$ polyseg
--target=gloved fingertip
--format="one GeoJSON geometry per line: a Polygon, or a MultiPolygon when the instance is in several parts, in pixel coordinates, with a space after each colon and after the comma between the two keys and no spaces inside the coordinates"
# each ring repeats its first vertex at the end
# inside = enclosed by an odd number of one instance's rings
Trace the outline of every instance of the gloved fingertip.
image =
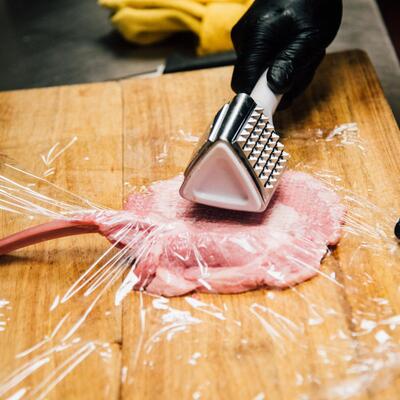
{"type": "Polygon", "coordinates": [[[245,93],[250,94],[253,86],[252,83],[254,79],[254,74],[250,68],[246,65],[238,62],[237,63],[234,68],[234,70],[232,75],[231,86],[235,93],[245,93]]]}
{"type": "Polygon", "coordinates": [[[293,103],[293,99],[291,96],[285,95],[284,95],[281,100],[279,104],[277,109],[278,111],[282,111],[291,107],[292,103],[293,103]]]}
{"type": "Polygon", "coordinates": [[[289,63],[276,62],[269,68],[267,76],[268,85],[275,93],[280,94],[287,93],[285,92],[289,91],[293,83],[293,70],[289,63]]]}
{"type": "Polygon", "coordinates": [[[244,93],[245,91],[245,84],[243,80],[241,78],[242,75],[236,66],[232,75],[231,84],[231,86],[232,90],[236,93],[244,93]]]}

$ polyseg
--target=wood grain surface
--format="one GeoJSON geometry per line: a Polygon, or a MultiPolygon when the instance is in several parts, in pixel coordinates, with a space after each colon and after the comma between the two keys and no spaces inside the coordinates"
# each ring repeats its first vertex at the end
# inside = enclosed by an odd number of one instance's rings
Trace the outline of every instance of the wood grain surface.
{"type": "MultiPolygon", "coordinates": [[[[28,398],[75,399],[317,399],[340,398],[365,399],[397,399],[400,392],[399,366],[382,369],[371,375],[354,374],[355,364],[367,365],[364,349],[376,349],[373,335],[359,335],[361,315],[369,315],[370,320],[380,320],[386,315],[381,302],[369,299],[385,299],[392,315],[400,314],[398,247],[390,253],[359,244],[369,243],[368,232],[359,231],[362,238],[349,236],[323,262],[322,271],[327,276],[334,274],[337,285],[322,275],[288,291],[261,290],[236,296],[200,295],[192,297],[206,305],[193,307],[186,298],[169,299],[156,308],[153,297],[131,292],[120,306],[114,306],[114,290],[105,292],[73,337],[80,339],[70,349],[54,351],[36,372],[23,379],[4,394],[4,399],[25,388],[28,398]],[[70,360],[77,360],[87,349],[88,355],[74,365],[70,360]],[[48,393],[43,389],[55,385],[48,393]],[[46,380],[56,370],[56,376],[46,380]]],[[[202,134],[220,106],[231,98],[229,67],[149,78],[133,79],[116,82],[0,93],[0,154],[37,173],[43,172],[40,156],[58,142],[66,143],[76,135],[77,141],[54,162],[55,174],[47,178],[53,183],[108,207],[119,209],[130,188],[174,176],[185,168],[194,146],[190,138],[202,134]]],[[[313,84],[291,109],[278,113],[275,122],[292,157],[290,165],[341,177],[340,185],[385,210],[400,209],[400,138],[398,129],[367,56],[361,52],[355,51],[327,56],[313,84]],[[350,122],[358,123],[359,135],[348,142],[320,140],[319,132],[328,132],[336,125],[350,122]]],[[[90,305],[90,297],[78,296],[50,310],[55,298],[64,293],[108,246],[104,239],[91,235],[40,244],[0,259],[0,298],[10,302],[0,310],[6,323],[0,334],[0,385],[15,370],[40,352],[66,343],[62,335],[82,317],[90,305]],[[46,345],[26,356],[15,358],[17,354],[47,338],[46,345]],[[63,317],[65,323],[53,334],[63,317]]],[[[0,236],[4,236],[31,224],[31,220],[1,212],[0,236]]],[[[366,211],[369,227],[379,223],[379,213],[366,211]]],[[[400,340],[400,333],[395,329],[388,334],[395,343],[400,340]]]]}

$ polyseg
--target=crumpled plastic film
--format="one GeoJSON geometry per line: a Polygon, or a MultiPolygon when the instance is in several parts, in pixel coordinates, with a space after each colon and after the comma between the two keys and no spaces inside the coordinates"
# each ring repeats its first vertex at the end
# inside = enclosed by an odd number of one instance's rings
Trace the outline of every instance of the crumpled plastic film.
{"type": "MultiPolygon", "coordinates": [[[[370,193],[368,198],[342,185],[342,177],[333,171],[294,154],[288,167],[296,174],[306,174],[336,196],[344,210],[338,246],[324,247],[322,266],[304,265],[304,254],[312,256],[310,236],[320,238],[321,233],[314,224],[313,232],[301,233],[285,256],[293,258],[308,275],[287,283],[288,289],[279,289],[282,276],[276,275],[269,285],[254,291],[231,295],[191,293],[177,298],[158,295],[159,286],[151,286],[157,271],[142,272],[168,263],[181,266],[178,272],[184,274],[189,270],[198,277],[196,290],[218,293],[226,274],[213,281],[209,274],[225,270],[213,257],[207,258],[206,251],[213,244],[215,254],[231,248],[233,254],[223,254],[225,263],[238,256],[236,244],[255,256],[249,272],[258,267],[258,245],[250,234],[228,236],[206,224],[217,224],[222,219],[236,226],[239,214],[217,216],[202,208],[176,218],[153,207],[149,213],[145,206],[124,211],[109,209],[55,185],[49,180],[53,174],[31,173],[10,160],[4,160],[0,172],[0,207],[4,218],[20,219],[21,229],[55,220],[46,239],[52,238],[51,229],[58,228],[65,234],[98,233],[111,243],[87,265],[79,265],[78,258],[72,262],[80,268],[53,298],[48,298],[47,313],[36,318],[49,329],[40,340],[26,341],[11,359],[2,360],[0,366],[0,398],[48,398],[64,381],[73,382],[82,367],[93,368],[100,365],[108,378],[103,394],[112,398],[117,392],[138,394],[151,378],[163,373],[166,385],[174,385],[174,376],[165,376],[166,362],[178,371],[181,390],[191,399],[215,398],[216,388],[223,388],[227,395],[260,400],[274,397],[308,399],[350,399],[366,393],[375,394],[388,388],[400,372],[400,313],[395,304],[400,294],[396,288],[387,289],[384,282],[398,276],[399,246],[393,234],[397,211],[379,208],[378,194],[370,193]],[[88,328],[101,320],[108,320],[110,330],[124,324],[121,344],[109,339],[108,332],[88,328]],[[261,375],[251,379],[251,389],[239,380],[251,376],[250,365],[261,375]],[[204,237],[187,230],[188,222],[193,230],[209,227],[204,237]],[[209,242],[214,234],[222,243],[209,242]],[[241,239],[241,243],[229,243],[232,237],[241,239]],[[220,363],[225,371],[218,373],[220,363]]],[[[351,151],[361,157],[368,157],[368,148],[356,123],[347,123],[340,126],[298,133],[290,138],[292,145],[321,146],[329,153],[351,151]]],[[[175,161],[171,149],[179,145],[187,150],[196,145],[198,134],[179,132],[167,142],[157,143],[153,168],[160,171],[161,185],[173,178],[161,175],[166,163],[175,161]]],[[[5,346],[2,335],[27,328],[28,320],[11,320],[9,314],[14,302],[0,295],[0,347],[5,346]]],[[[135,202],[145,201],[150,189],[143,181],[139,167],[126,182],[135,202]]],[[[241,217],[244,232],[260,223],[259,216],[241,217]]],[[[38,246],[29,253],[30,260],[40,256],[42,248],[38,246]]],[[[165,277],[163,284],[181,279],[176,273],[165,277]]],[[[91,250],[81,247],[79,236],[74,243],[81,253],[91,250]]]]}

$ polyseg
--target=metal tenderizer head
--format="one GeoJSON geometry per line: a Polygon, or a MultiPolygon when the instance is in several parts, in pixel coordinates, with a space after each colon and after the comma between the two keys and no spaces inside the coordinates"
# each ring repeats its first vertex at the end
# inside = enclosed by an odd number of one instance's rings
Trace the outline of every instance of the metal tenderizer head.
{"type": "Polygon", "coordinates": [[[246,94],[240,93],[229,103],[224,105],[215,118],[209,131],[203,136],[185,173],[185,178],[180,190],[181,197],[194,202],[216,207],[235,210],[254,212],[261,212],[266,209],[278,184],[286,165],[289,155],[284,151],[284,147],[270,120],[252,98],[246,94]]]}

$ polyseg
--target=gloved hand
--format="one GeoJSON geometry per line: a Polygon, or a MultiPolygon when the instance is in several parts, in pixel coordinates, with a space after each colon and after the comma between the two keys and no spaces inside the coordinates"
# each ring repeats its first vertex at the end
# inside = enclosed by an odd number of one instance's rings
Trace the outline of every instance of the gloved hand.
{"type": "Polygon", "coordinates": [[[232,89],[238,93],[243,92],[249,94],[262,73],[269,66],[267,78],[269,87],[277,94],[285,94],[281,102],[281,108],[287,107],[311,82],[317,68],[324,57],[326,48],[333,40],[340,26],[342,14],[342,0],[256,0],[246,13],[233,28],[231,33],[232,39],[237,55],[237,60],[232,79],[232,89]]]}

